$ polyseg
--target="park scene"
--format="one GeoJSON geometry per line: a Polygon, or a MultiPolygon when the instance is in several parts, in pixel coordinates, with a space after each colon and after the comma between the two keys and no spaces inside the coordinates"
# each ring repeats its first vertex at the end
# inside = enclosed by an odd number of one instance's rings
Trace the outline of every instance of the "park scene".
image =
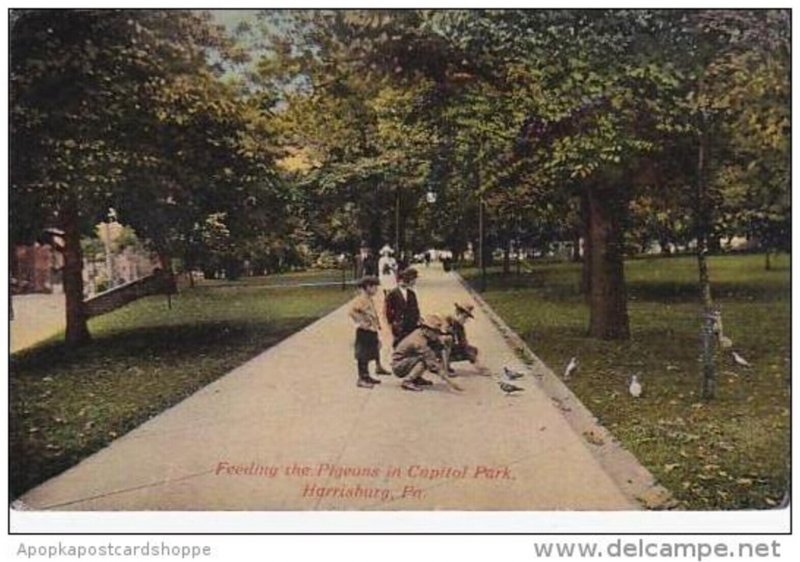
{"type": "Polygon", "coordinates": [[[116,511],[437,510],[767,510],[787,507],[790,482],[791,295],[790,14],[788,10],[535,9],[521,10],[28,10],[9,11],[9,350],[11,507],[18,510],[116,511]]]}

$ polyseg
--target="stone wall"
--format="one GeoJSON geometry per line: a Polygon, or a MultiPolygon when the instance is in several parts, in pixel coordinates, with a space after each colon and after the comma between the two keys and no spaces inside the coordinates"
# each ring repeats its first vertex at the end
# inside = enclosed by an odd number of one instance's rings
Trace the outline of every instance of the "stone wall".
{"type": "Polygon", "coordinates": [[[156,272],[156,273],[116,287],[98,294],[91,298],[84,301],[87,315],[91,317],[107,313],[142,297],[158,294],[175,294],[177,290],[175,279],[172,275],[156,272]]]}

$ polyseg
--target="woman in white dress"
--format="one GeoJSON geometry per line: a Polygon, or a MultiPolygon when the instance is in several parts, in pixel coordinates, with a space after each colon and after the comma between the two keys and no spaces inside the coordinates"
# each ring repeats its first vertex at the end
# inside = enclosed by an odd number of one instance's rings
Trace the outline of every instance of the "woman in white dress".
{"type": "Polygon", "coordinates": [[[394,289],[397,285],[397,263],[393,255],[393,251],[390,246],[386,245],[380,251],[381,257],[378,262],[378,271],[380,282],[380,286],[385,294],[394,289]]]}

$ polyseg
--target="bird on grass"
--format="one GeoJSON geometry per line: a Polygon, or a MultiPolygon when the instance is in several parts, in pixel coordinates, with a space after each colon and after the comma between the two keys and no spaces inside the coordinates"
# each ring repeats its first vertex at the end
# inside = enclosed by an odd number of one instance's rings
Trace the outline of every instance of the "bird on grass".
{"type": "Polygon", "coordinates": [[[752,366],[748,361],[735,351],[731,351],[734,362],[738,365],[745,367],[750,367],[752,366]]]}
{"type": "Polygon", "coordinates": [[[508,380],[515,380],[523,377],[525,375],[521,372],[515,371],[504,365],[503,369],[505,378],[508,380]]]}
{"type": "Polygon", "coordinates": [[[629,393],[635,398],[639,398],[642,393],[642,386],[638,379],[637,375],[633,375],[629,387],[629,393]]]}
{"type": "Polygon", "coordinates": [[[525,389],[517,386],[501,380],[497,382],[500,388],[506,395],[510,395],[516,392],[524,391],[525,389]]]}
{"type": "Polygon", "coordinates": [[[718,341],[720,345],[723,349],[730,349],[733,345],[731,338],[727,337],[723,334],[723,328],[721,310],[717,310],[712,313],[713,315],[713,320],[714,324],[713,329],[714,333],[717,337],[718,341]]]}
{"type": "Polygon", "coordinates": [[[573,356],[570,360],[565,369],[563,379],[568,380],[578,367],[578,363],[577,358],[573,356]]]}

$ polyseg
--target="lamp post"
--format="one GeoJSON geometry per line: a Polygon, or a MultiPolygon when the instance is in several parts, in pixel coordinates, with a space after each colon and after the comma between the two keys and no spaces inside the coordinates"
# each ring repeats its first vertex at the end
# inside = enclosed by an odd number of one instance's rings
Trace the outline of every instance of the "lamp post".
{"type": "Polygon", "coordinates": [[[400,253],[400,201],[401,203],[400,194],[400,189],[399,184],[396,188],[395,207],[395,248],[396,254],[399,259],[400,253]]]}
{"type": "Polygon", "coordinates": [[[486,268],[484,247],[485,231],[485,224],[484,196],[481,178],[481,161],[485,154],[484,149],[485,139],[481,134],[480,143],[480,149],[479,156],[476,160],[476,177],[479,196],[479,266],[481,271],[480,292],[485,292],[487,284],[486,277],[486,268]]]}
{"type": "Polygon", "coordinates": [[[104,229],[105,233],[104,240],[104,245],[106,266],[106,270],[108,281],[108,288],[113,288],[114,284],[114,280],[113,263],[111,254],[110,233],[110,223],[116,219],[116,213],[113,208],[109,208],[107,219],[104,223],[104,229]]]}

